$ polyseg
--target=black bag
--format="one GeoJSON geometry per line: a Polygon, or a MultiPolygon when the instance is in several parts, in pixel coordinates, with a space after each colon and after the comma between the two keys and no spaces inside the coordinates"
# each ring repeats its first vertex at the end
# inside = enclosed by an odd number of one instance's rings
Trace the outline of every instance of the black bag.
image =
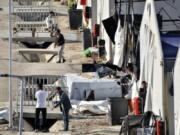
{"type": "Polygon", "coordinates": [[[65,42],[65,41],[64,37],[61,33],[56,36],[55,44],[58,46],[60,46],[64,44],[65,42]]]}

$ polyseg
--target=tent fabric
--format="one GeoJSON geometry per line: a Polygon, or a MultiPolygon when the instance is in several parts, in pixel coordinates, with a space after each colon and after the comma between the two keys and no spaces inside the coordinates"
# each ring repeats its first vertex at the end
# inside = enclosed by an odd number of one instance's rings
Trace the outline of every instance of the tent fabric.
{"type": "Polygon", "coordinates": [[[122,95],[121,88],[122,87],[118,85],[116,81],[109,79],[90,79],[82,77],[78,75],[69,74],[68,76],[67,74],[67,83],[69,90],[68,92],[70,99],[79,100],[84,100],[84,95],[85,91],[87,93],[92,90],[94,90],[95,96],[95,100],[104,100],[109,97],[121,97],[122,95]]]}
{"type": "Polygon", "coordinates": [[[149,93],[148,97],[145,104],[149,106],[145,108],[145,112],[148,111],[152,111],[158,116],[160,111],[164,119],[163,108],[163,88],[164,84],[163,78],[164,72],[162,64],[163,55],[162,48],[157,20],[157,18],[155,10],[154,0],[146,0],[142,21],[140,29],[140,70],[141,68],[140,75],[139,85],[142,81],[146,81],[148,84],[148,90],[147,95],[149,93]]]}
{"type": "Polygon", "coordinates": [[[174,115],[175,119],[174,117],[175,121],[175,135],[179,135],[180,133],[180,104],[179,100],[180,90],[179,91],[180,85],[180,50],[179,48],[178,54],[177,56],[175,65],[174,70],[174,115]]]}
{"type": "Polygon", "coordinates": [[[4,120],[9,121],[8,116],[9,118],[9,110],[7,108],[3,108],[3,110],[0,110],[0,120],[4,120]]]}
{"type": "Polygon", "coordinates": [[[118,21],[116,19],[116,15],[115,15],[113,16],[112,16],[102,21],[104,27],[109,37],[113,43],[114,45],[115,43],[115,35],[118,25],[118,21]]]}
{"type": "Polygon", "coordinates": [[[161,36],[162,47],[163,49],[164,58],[176,58],[178,50],[178,49],[180,46],[180,35],[176,34],[164,34],[162,35],[161,36]]]}
{"type": "Polygon", "coordinates": [[[92,113],[95,114],[99,114],[97,115],[103,114],[107,114],[109,110],[109,108],[108,110],[110,104],[109,103],[107,100],[95,101],[83,101],[71,100],[72,107],[73,109],[73,113],[78,114],[76,113],[80,113],[87,112],[87,111],[92,113]]]}
{"type": "Polygon", "coordinates": [[[131,99],[133,99],[137,97],[139,97],[138,86],[137,88],[137,83],[138,82],[134,81],[131,88],[132,94],[131,99]]]}

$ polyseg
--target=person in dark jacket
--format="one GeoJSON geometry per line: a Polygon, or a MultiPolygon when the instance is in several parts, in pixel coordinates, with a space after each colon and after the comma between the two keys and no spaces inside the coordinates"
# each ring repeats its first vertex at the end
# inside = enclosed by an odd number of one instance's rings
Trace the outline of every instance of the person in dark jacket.
{"type": "Polygon", "coordinates": [[[59,49],[58,53],[59,57],[59,61],[56,62],[58,63],[64,63],[65,62],[64,55],[63,57],[64,50],[65,40],[63,35],[60,30],[61,29],[57,29],[55,35],[55,39],[56,37],[55,42],[55,47],[58,47],[59,49]]]}
{"type": "Polygon", "coordinates": [[[148,85],[146,81],[142,81],[141,86],[139,90],[139,95],[143,100],[143,110],[144,110],[146,98],[147,89],[148,85]]]}
{"type": "Polygon", "coordinates": [[[57,94],[59,94],[60,100],[57,102],[56,103],[54,106],[55,108],[59,106],[60,106],[60,109],[63,114],[64,126],[64,130],[67,131],[68,131],[69,121],[69,111],[72,107],[71,106],[70,100],[68,96],[61,88],[62,87],[57,87],[56,90],[57,94]]]}

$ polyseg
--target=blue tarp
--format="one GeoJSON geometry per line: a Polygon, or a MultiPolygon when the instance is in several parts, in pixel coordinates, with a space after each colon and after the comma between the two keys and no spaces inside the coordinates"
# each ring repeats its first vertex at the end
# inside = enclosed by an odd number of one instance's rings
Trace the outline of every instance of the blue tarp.
{"type": "Polygon", "coordinates": [[[180,35],[178,34],[165,34],[161,35],[162,48],[163,50],[164,58],[176,58],[176,57],[178,50],[179,46],[180,48],[180,35]]]}

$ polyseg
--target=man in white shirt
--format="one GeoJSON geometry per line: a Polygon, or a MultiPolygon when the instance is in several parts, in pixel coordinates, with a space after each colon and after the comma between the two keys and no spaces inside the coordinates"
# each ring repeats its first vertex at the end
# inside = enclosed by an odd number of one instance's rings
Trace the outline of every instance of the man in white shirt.
{"type": "Polygon", "coordinates": [[[39,118],[40,112],[42,112],[43,123],[42,124],[42,130],[45,131],[46,131],[46,114],[47,116],[46,103],[47,93],[44,89],[43,91],[43,86],[42,84],[38,84],[38,90],[35,94],[35,95],[36,100],[37,98],[36,107],[35,115],[36,113],[35,117],[36,115],[35,120],[35,132],[36,132],[40,129],[39,118]]]}
{"type": "Polygon", "coordinates": [[[53,33],[57,28],[57,24],[55,22],[55,14],[52,10],[51,13],[50,11],[48,17],[46,17],[45,21],[47,28],[51,34],[51,37],[53,33]]]}

